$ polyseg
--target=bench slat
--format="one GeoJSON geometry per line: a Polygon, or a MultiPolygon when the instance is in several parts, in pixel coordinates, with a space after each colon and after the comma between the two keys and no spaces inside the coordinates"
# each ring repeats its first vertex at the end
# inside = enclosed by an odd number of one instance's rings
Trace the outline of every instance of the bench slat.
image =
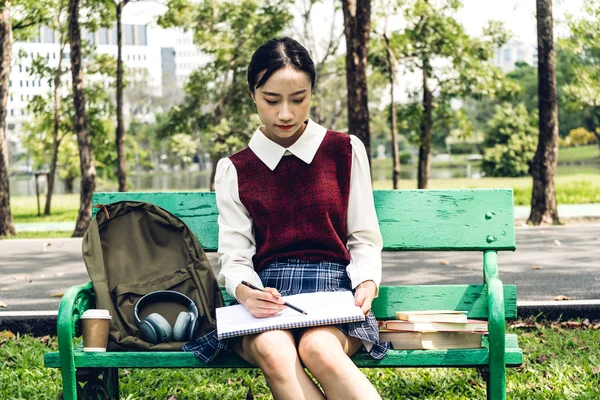
{"type": "MultiPolygon", "coordinates": [[[[421,285],[417,286],[381,286],[378,297],[373,302],[373,312],[379,320],[395,319],[395,312],[399,311],[451,309],[461,311],[469,311],[468,317],[487,319],[489,314],[488,309],[487,291],[484,285],[421,285]]],[[[505,315],[507,319],[515,319],[517,315],[517,294],[515,285],[504,285],[505,315]]]]}
{"type": "MultiPolygon", "coordinates": [[[[450,189],[448,190],[428,190],[374,191],[375,205],[384,241],[384,250],[392,251],[409,250],[515,250],[515,237],[512,189],[450,189]]],[[[98,192],[93,195],[93,204],[105,204],[125,200],[144,201],[153,203],[169,211],[183,220],[198,238],[205,251],[216,251],[218,243],[217,211],[214,192],[98,192]]]]}
{"type": "MultiPolygon", "coordinates": [[[[188,352],[119,352],[93,353],[75,352],[75,367],[80,368],[108,367],[131,368],[159,368],[163,367],[178,368],[253,368],[239,357],[226,354],[222,354],[209,364],[204,363],[188,352]]],[[[475,366],[487,365],[489,361],[488,349],[484,347],[476,349],[420,350],[390,350],[385,358],[381,360],[375,360],[363,351],[351,358],[360,368],[379,367],[423,367],[427,366],[444,367],[475,366]]],[[[518,346],[516,335],[506,335],[506,366],[517,366],[522,364],[522,353],[518,346]]],[[[45,353],[44,360],[44,366],[49,367],[60,368],[59,352],[45,353]]]]}

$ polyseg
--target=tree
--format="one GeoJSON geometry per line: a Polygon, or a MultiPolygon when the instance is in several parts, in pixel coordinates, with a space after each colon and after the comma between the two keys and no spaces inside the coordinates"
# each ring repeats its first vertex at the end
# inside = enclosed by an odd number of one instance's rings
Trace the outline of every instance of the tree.
{"type": "Polygon", "coordinates": [[[496,106],[496,111],[493,117],[489,122],[484,141],[485,148],[481,166],[487,177],[519,177],[528,175],[536,149],[537,125],[537,116],[530,117],[524,103],[513,108],[512,104],[506,103],[501,106],[496,106]]]}
{"type": "Polygon", "coordinates": [[[600,35],[597,30],[600,23],[600,5],[597,1],[587,0],[584,3],[585,17],[580,19],[570,18],[569,25],[572,36],[563,42],[572,56],[572,62],[569,66],[573,76],[573,80],[565,89],[567,96],[573,103],[572,110],[583,111],[585,120],[585,126],[596,135],[598,145],[600,150],[600,111],[600,67],[600,35]]]}
{"type": "Polygon", "coordinates": [[[9,0],[2,8],[2,15],[0,18],[0,236],[4,236],[10,234],[15,234],[15,230],[12,217],[10,205],[10,195],[8,169],[8,153],[6,133],[6,120],[11,57],[12,51],[11,5],[9,0]]]}
{"type": "Polygon", "coordinates": [[[6,127],[9,81],[12,56],[12,50],[13,32],[23,31],[23,37],[31,27],[44,22],[46,18],[45,13],[45,1],[23,0],[12,1],[6,0],[0,3],[0,45],[0,236],[15,233],[10,204],[10,193],[8,171],[8,151],[6,127]],[[13,22],[12,9],[16,10],[17,19],[13,22]]]}
{"type": "Polygon", "coordinates": [[[116,14],[117,36],[117,68],[116,79],[117,125],[115,138],[116,142],[117,156],[117,171],[118,189],[121,193],[127,191],[127,184],[126,147],[123,104],[123,92],[124,88],[123,75],[123,63],[122,58],[123,36],[122,13],[125,6],[129,3],[137,0],[116,0],[115,4],[116,14]]]}
{"type": "Polygon", "coordinates": [[[413,93],[413,98],[420,95],[422,108],[421,112],[418,175],[418,188],[427,188],[430,170],[430,157],[434,120],[434,111],[438,108],[450,108],[450,102],[454,99],[462,99],[472,97],[494,96],[511,89],[500,70],[489,62],[494,57],[494,50],[502,45],[506,40],[506,34],[499,23],[492,23],[485,29],[482,38],[472,38],[465,33],[464,29],[453,16],[461,5],[459,0],[416,0],[400,3],[405,15],[406,27],[401,36],[401,45],[399,53],[406,61],[406,67],[410,70],[421,70],[421,90],[413,93]]]}
{"type": "MultiPolygon", "coordinates": [[[[24,125],[25,129],[23,144],[32,160],[34,168],[43,168],[48,166],[48,154],[53,153],[51,170],[63,180],[68,192],[72,189],[74,180],[80,176],[74,124],[74,111],[73,96],[70,90],[61,92],[57,100],[54,88],[48,95],[36,95],[27,106],[34,117],[24,125]],[[57,103],[61,108],[56,110],[57,103]]],[[[114,99],[105,87],[105,82],[113,76],[116,69],[115,59],[107,55],[87,55],[85,59],[84,68],[87,72],[86,77],[90,82],[85,89],[85,95],[90,134],[94,151],[95,164],[99,176],[110,178],[114,176],[113,166],[116,158],[112,139],[116,133],[110,130],[114,127],[112,119],[115,113],[114,99]]],[[[32,67],[34,74],[43,72],[42,67],[50,70],[49,80],[53,81],[54,68],[46,66],[45,59],[36,59],[32,67]]],[[[84,53],[89,53],[91,49],[87,48],[84,53]]]]}
{"type": "Polygon", "coordinates": [[[80,206],[75,228],[72,237],[82,237],[89,225],[91,218],[91,213],[92,195],[96,186],[96,171],[94,163],[91,145],[91,139],[88,125],[85,99],[82,64],[81,37],[79,22],[79,0],[69,0],[68,6],[69,22],[69,32],[70,54],[72,78],[75,126],[79,151],[81,176],[80,195],[80,206]]]}
{"type": "Polygon", "coordinates": [[[52,115],[52,145],[47,188],[46,199],[44,210],[44,215],[50,215],[51,211],[51,202],[54,188],[59,148],[65,133],[59,134],[61,119],[61,99],[60,90],[63,76],[69,70],[62,67],[64,50],[67,42],[66,4],[63,0],[58,0],[52,4],[48,4],[49,8],[48,13],[53,16],[47,22],[48,27],[59,33],[59,48],[58,65],[53,68],[41,54],[32,62],[32,70],[31,75],[36,75],[41,79],[46,79],[50,82],[53,89],[53,106],[51,110],[46,110],[45,118],[52,115]]]}
{"type": "Polygon", "coordinates": [[[369,112],[367,78],[367,62],[371,24],[371,0],[341,0],[344,19],[344,29],[346,44],[346,75],[348,106],[348,132],[358,137],[364,144],[370,161],[371,152],[370,141],[369,112]]]}
{"type": "Polygon", "coordinates": [[[392,41],[397,38],[397,34],[392,34],[392,39],[388,33],[388,16],[392,6],[389,1],[382,4],[383,10],[376,14],[382,14],[384,22],[381,33],[374,30],[376,37],[372,44],[369,59],[371,65],[387,77],[390,93],[390,98],[389,113],[392,156],[393,167],[392,172],[393,188],[398,190],[400,177],[400,162],[398,144],[398,133],[396,104],[394,95],[395,87],[395,76],[399,61],[394,47],[392,41]]]}
{"type": "Polygon", "coordinates": [[[546,224],[560,224],[558,213],[554,182],[554,177],[556,170],[558,158],[558,118],[556,72],[553,31],[552,0],[536,0],[538,45],[538,88],[539,110],[539,136],[537,149],[532,163],[531,172],[533,179],[531,210],[528,222],[535,225],[546,224]]]}
{"type": "Polygon", "coordinates": [[[171,109],[160,131],[164,138],[179,133],[191,134],[200,138],[203,145],[211,155],[212,167],[210,188],[214,190],[214,177],[218,160],[225,155],[243,147],[258,123],[255,106],[248,92],[246,72],[248,64],[254,51],[266,41],[281,34],[291,20],[288,1],[279,0],[260,1],[256,0],[236,0],[218,1],[206,0],[193,4],[186,0],[169,0],[169,11],[159,18],[159,24],[164,27],[178,26],[194,30],[194,41],[199,49],[211,57],[211,61],[191,74],[185,88],[186,95],[182,104],[171,109]]]}
{"type": "MultiPolygon", "coordinates": [[[[337,29],[335,22],[337,14],[340,8],[336,1],[332,1],[333,11],[330,24],[328,37],[321,43],[315,42],[313,8],[320,0],[301,0],[298,5],[299,10],[302,17],[302,31],[296,33],[311,55],[315,66],[316,78],[312,92],[310,116],[317,123],[333,129],[342,113],[342,106],[338,103],[341,77],[337,69],[336,57],[342,37],[343,31],[337,29]],[[330,91],[328,86],[333,81],[336,90],[330,91]],[[320,90],[323,85],[323,91],[320,90]]],[[[319,15],[317,24],[323,25],[323,16],[319,15]]]]}

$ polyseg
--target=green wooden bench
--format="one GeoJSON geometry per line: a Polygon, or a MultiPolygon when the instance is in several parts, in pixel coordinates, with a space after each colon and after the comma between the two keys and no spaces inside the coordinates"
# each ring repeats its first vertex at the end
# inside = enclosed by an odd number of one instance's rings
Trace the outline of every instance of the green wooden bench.
{"type": "MultiPolygon", "coordinates": [[[[375,360],[362,351],[351,357],[357,366],[366,368],[409,367],[472,367],[480,369],[487,384],[487,397],[491,399],[506,399],[506,368],[522,365],[522,350],[518,347],[517,336],[505,334],[505,320],[517,318],[516,289],[515,285],[503,285],[499,278],[498,251],[515,249],[515,237],[512,189],[463,189],[458,190],[426,190],[374,191],[375,203],[384,242],[384,251],[423,251],[440,250],[481,251],[483,255],[483,284],[455,285],[381,286],[379,297],[373,302],[373,311],[379,320],[393,319],[396,311],[416,309],[442,309],[469,310],[468,318],[489,320],[489,334],[484,336],[484,347],[476,349],[418,350],[390,350],[387,356],[380,360],[375,360]]],[[[73,347],[73,339],[81,335],[80,317],[85,310],[94,307],[94,293],[91,283],[69,288],[63,296],[58,313],[58,332],[59,352],[46,353],[44,359],[45,367],[61,368],[65,400],[85,397],[118,399],[118,368],[252,368],[238,356],[222,353],[208,365],[186,352],[125,352],[83,353],[81,345],[73,347]]],[[[96,193],[93,198],[94,204],[106,204],[123,200],[135,200],[151,202],[163,207],[182,219],[196,235],[206,251],[215,251],[217,247],[217,212],[214,193],[194,192],[144,193],[96,193]]],[[[232,299],[222,290],[225,302],[232,299]]]]}

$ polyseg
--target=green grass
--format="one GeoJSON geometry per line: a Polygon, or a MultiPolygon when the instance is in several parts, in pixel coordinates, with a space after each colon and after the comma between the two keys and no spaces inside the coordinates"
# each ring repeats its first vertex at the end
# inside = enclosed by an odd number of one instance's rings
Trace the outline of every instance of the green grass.
{"type": "Polygon", "coordinates": [[[49,216],[43,215],[45,203],[45,196],[40,196],[40,209],[42,216],[38,217],[37,212],[37,200],[36,196],[15,196],[11,197],[11,209],[13,217],[15,223],[38,222],[67,222],[76,220],[79,206],[79,193],[75,194],[56,194],[52,196],[51,213],[49,216]]]}
{"type": "Polygon", "coordinates": [[[576,147],[560,148],[559,151],[559,162],[570,162],[579,161],[588,162],[599,159],[600,151],[598,145],[589,145],[587,146],[576,147]]]}
{"type": "MultiPolygon", "coordinates": [[[[565,323],[542,324],[527,322],[518,327],[509,327],[507,332],[518,334],[520,345],[524,352],[524,364],[519,368],[509,368],[507,379],[508,398],[525,400],[572,399],[600,399],[600,373],[594,371],[600,366],[600,331],[589,328],[571,328],[565,323]]],[[[120,374],[121,397],[128,400],[141,399],[164,399],[173,394],[180,400],[189,399],[243,399],[249,386],[257,399],[266,399],[270,397],[264,378],[258,370],[245,370],[165,369],[161,370],[121,369],[120,374]]],[[[48,351],[56,351],[57,346],[55,337],[36,338],[31,336],[5,337],[10,335],[5,332],[0,334],[0,380],[0,398],[8,400],[21,399],[56,399],[61,388],[61,378],[58,370],[43,368],[43,354],[48,351]]],[[[406,369],[364,369],[365,373],[374,384],[384,399],[485,399],[485,389],[483,381],[474,369],[421,369],[410,368],[406,369]]]]}
{"type": "Polygon", "coordinates": [[[68,238],[72,236],[72,231],[32,231],[20,232],[18,230],[16,235],[9,235],[5,237],[0,237],[0,239],[28,239],[49,238],[68,238]]]}

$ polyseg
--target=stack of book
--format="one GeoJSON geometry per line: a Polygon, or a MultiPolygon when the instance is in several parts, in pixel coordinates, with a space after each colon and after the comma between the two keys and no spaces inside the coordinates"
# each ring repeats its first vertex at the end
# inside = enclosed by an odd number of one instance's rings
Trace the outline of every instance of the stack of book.
{"type": "Polygon", "coordinates": [[[380,342],[391,342],[393,349],[407,350],[418,349],[441,349],[464,348],[477,348],[482,347],[482,337],[488,330],[488,323],[484,321],[467,319],[467,311],[439,310],[433,311],[408,311],[396,313],[396,320],[380,321],[380,342]]]}

